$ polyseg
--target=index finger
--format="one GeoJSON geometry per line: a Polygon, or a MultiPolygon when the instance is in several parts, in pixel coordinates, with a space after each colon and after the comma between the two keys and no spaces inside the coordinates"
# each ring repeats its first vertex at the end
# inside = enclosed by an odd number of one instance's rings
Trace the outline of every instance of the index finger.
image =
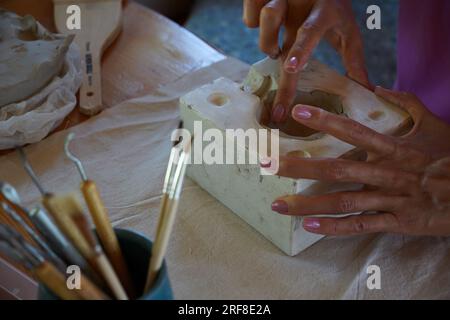
{"type": "Polygon", "coordinates": [[[260,16],[262,8],[271,0],[244,0],[243,7],[243,20],[246,25],[250,28],[255,28],[259,27],[260,16]]]}

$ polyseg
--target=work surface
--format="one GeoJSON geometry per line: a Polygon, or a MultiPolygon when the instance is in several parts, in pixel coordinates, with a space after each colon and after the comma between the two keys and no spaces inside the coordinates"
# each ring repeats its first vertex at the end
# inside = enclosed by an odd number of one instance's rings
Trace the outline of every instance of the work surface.
{"type": "MultiPolygon", "coordinates": [[[[183,193],[176,225],[167,258],[169,271],[176,299],[237,299],[356,298],[361,299],[394,298],[450,298],[450,268],[449,239],[407,237],[395,235],[373,235],[361,237],[326,238],[295,257],[287,257],[250,227],[188,179],[183,193]],[[368,290],[367,285],[367,266],[378,265],[381,270],[381,290],[368,290]]],[[[233,59],[228,59],[189,75],[176,82],[153,91],[150,95],[133,101],[122,103],[71,129],[78,137],[73,144],[73,150],[84,162],[88,175],[98,183],[115,226],[137,230],[152,238],[155,232],[163,177],[170,149],[170,135],[178,122],[178,96],[184,92],[222,76],[240,81],[249,67],[233,59]]],[[[59,192],[69,192],[77,189],[79,177],[74,166],[63,155],[63,142],[67,132],[59,132],[42,142],[25,149],[46,189],[59,192]]],[[[15,153],[0,158],[0,178],[14,184],[28,205],[39,202],[39,194],[21,167],[15,153]]]]}
{"type": "MultiPolygon", "coordinates": [[[[179,213],[167,259],[170,276],[176,299],[240,299],[353,298],[450,298],[450,268],[449,239],[407,237],[395,235],[373,235],[361,237],[326,238],[296,257],[287,257],[250,227],[192,182],[187,180],[180,205],[179,213]],[[381,268],[381,290],[368,290],[366,284],[368,276],[366,270],[372,264],[381,268]]],[[[104,78],[104,95],[109,106],[118,105],[71,129],[77,136],[72,149],[83,161],[89,176],[97,182],[115,226],[137,230],[152,238],[155,232],[163,177],[170,149],[169,135],[178,123],[178,97],[185,92],[222,76],[238,81],[245,75],[248,67],[233,59],[227,59],[184,30],[161,17],[131,3],[126,10],[125,28],[119,40],[108,54],[124,59],[119,65],[105,59],[104,78]],[[150,34],[136,16],[147,15],[150,34]],[[138,33],[124,38],[129,29],[139,24],[138,33]],[[135,101],[120,103],[125,100],[146,93],[150,94],[135,101]],[[145,61],[141,71],[137,70],[135,61],[145,61]],[[214,65],[198,71],[193,71],[217,61],[214,65]]],[[[52,135],[40,143],[30,146],[25,149],[46,189],[57,192],[69,192],[77,189],[79,178],[76,170],[63,154],[62,147],[67,130],[52,135]]],[[[0,157],[0,179],[15,185],[27,206],[39,203],[39,194],[21,167],[15,153],[0,157]]]]}

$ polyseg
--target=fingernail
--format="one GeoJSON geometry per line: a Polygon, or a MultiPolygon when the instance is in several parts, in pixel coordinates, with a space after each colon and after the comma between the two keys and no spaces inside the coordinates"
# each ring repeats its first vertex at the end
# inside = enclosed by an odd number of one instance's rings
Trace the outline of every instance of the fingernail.
{"type": "Polygon", "coordinates": [[[288,212],[288,205],[285,201],[281,200],[276,200],[278,201],[273,202],[271,206],[272,210],[281,214],[287,214],[288,212]]]}
{"type": "Polygon", "coordinates": [[[271,166],[271,159],[269,158],[261,158],[260,161],[260,166],[263,168],[270,168],[271,166]]]}
{"type": "Polygon", "coordinates": [[[296,73],[298,70],[299,62],[298,64],[298,59],[295,57],[291,57],[287,62],[285,66],[286,71],[292,73],[296,73]]]}
{"type": "Polygon", "coordinates": [[[387,93],[389,93],[393,91],[380,86],[376,86],[375,89],[375,91],[379,90],[387,93]]]}
{"type": "Polygon", "coordinates": [[[298,106],[293,109],[293,116],[296,118],[306,120],[310,119],[312,116],[312,114],[307,107],[302,106],[298,106]]]}
{"type": "Polygon", "coordinates": [[[284,117],[285,110],[283,106],[283,105],[278,104],[274,109],[272,113],[272,120],[277,123],[282,121],[284,117]]]}
{"type": "Polygon", "coordinates": [[[305,229],[316,229],[320,228],[320,223],[319,219],[309,218],[305,218],[303,222],[303,225],[305,229]]]}
{"type": "Polygon", "coordinates": [[[271,56],[270,54],[270,58],[274,60],[277,60],[279,57],[281,53],[281,49],[279,47],[277,51],[277,52],[272,54],[271,56]]]}

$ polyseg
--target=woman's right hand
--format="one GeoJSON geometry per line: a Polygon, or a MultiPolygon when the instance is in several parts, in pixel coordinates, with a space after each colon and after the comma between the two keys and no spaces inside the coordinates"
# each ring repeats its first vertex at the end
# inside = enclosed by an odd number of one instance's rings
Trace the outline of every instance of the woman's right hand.
{"type": "Polygon", "coordinates": [[[370,87],[364,60],[364,56],[361,35],[352,10],[350,0],[244,0],[244,23],[251,28],[260,28],[259,44],[262,51],[274,59],[281,58],[282,62],[280,83],[271,114],[271,120],[275,123],[283,123],[287,118],[296,95],[296,90],[299,74],[322,38],[326,39],[336,50],[341,56],[345,68],[347,72],[347,76],[367,87],[370,87]],[[285,30],[282,48],[279,47],[279,34],[283,25],[285,30]]]}

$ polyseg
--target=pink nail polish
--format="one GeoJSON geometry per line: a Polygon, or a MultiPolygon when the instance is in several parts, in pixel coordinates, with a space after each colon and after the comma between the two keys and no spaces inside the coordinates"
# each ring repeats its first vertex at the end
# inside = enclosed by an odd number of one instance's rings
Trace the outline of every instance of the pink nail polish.
{"type": "Polygon", "coordinates": [[[279,104],[274,109],[272,115],[272,120],[277,123],[282,121],[284,117],[285,111],[285,110],[283,106],[279,104]]]}
{"type": "Polygon", "coordinates": [[[320,221],[319,219],[311,218],[305,218],[303,222],[303,225],[305,229],[316,229],[320,228],[320,221]]]}
{"type": "Polygon", "coordinates": [[[286,71],[292,73],[296,73],[298,70],[299,63],[297,58],[295,57],[291,57],[287,62],[285,66],[286,71]]]}
{"type": "Polygon", "coordinates": [[[271,159],[269,158],[264,158],[260,159],[260,166],[263,168],[270,168],[271,166],[271,159]]]}
{"type": "Polygon", "coordinates": [[[277,52],[272,54],[271,56],[270,54],[270,58],[274,60],[277,60],[281,54],[281,50],[282,49],[278,48],[277,52]]]}
{"type": "Polygon", "coordinates": [[[281,200],[276,200],[278,201],[273,202],[271,206],[271,208],[272,210],[281,214],[287,214],[288,212],[288,205],[285,201],[281,200]]]}
{"type": "Polygon", "coordinates": [[[293,112],[293,116],[296,118],[306,120],[312,118],[312,114],[308,108],[303,106],[298,106],[294,108],[293,112]]]}

